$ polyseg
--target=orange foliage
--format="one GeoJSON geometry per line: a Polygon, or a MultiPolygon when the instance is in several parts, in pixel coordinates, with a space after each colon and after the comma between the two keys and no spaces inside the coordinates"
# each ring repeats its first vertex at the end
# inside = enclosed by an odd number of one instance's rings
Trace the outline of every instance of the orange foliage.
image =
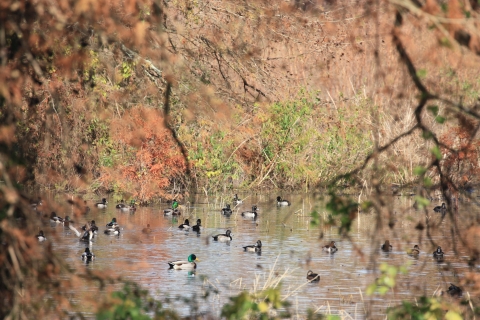
{"type": "Polygon", "coordinates": [[[126,151],[112,168],[103,168],[107,174],[102,175],[102,180],[110,185],[114,183],[123,191],[129,191],[136,197],[143,200],[166,195],[165,190],[176,179],[182,179],[186,169],[186,164],[179,149],[171,135],[170,131],[163,126],[164,120],[159,110],[143,107],[139,107],[127,110],[121,118],[113,119],[111,125],[111,139],[118,145],[118,149],[126,151]],[[117,171],[121,176],[112,173],[117,171]]]}

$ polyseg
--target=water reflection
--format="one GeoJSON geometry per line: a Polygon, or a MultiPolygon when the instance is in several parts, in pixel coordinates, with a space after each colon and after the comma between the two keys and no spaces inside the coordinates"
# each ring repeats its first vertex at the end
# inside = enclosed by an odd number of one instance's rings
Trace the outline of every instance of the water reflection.
{"type": "MultiPolygon", "coordinates": [[[[138,207],[134,214],[117,210],[112,203],[105,209],[93,208],[79,224],[95,219],[99,226],[104,226],[115,217],[121,229],[119,235],[103,235],[105,227],[100,227],[99,234],[92,240],[91,251],[95,247],[96,261],[85,266],[93,270],[102,270],[138,282],[159,299],[172,298],[170,304],[185,317],[190,311],[190,306],[175,298],[202,297],[209,288],[214,288],[219,293],[210,295],[206,301],[199,301],[198,312],[211,312],[217,315],[230,296],[244,290],[259,290],[276,274],[282,277],[282,292],[298,305],[298,313],[304,313],[308,309],[326,311],[327,305],[332,313],[346,312],[354,319],[364,319],[366,309],[372,319],[385,315],[385,306],[397,304],[402,299],[412,300],[419,295],[431,296],[439,288],[447,289],[451,282],[458,284],[461,274],[469,269],[466,259],[455,258],[452,236],[452,223],[448,215],[443,219],[430,208],[428,220],[423,212],[412,210],[412,197],[392,198],[392,212],[396,211],[394,226],[377,226],[377,215],[366,213],[359,214],[352,226],[348,239],[340,236],[338,226],[322,224],[320,228],[311,226],[310,212],[316,210],[322,219],[327,217],[324,203],[313,195],[290,196],[291,206],[278,207],[276,195],[258,195],[242,196],[243,203],[233,208],[230,215],[221,214],[226,203],[219,201],[210,206],[201,195],[191,199],[191,204],[180,217],[163,215],[163,211],[168,206],[150,207],[138,207]],[[382,263],[398,266],[409,264],[407,275],[399,275],[395,292],[388,292],[383,296],[376,294],[370,297],[365,294],[365,288],[381,275],[377,268],[382,263]],[[168,262],[194,253],[200,260],[195,271],[169,270],[168,262]],[[201,232],[178,230],[179,220],[201,221],[201,232]],[[308,269],[320,275],[320,284],[305,285],[308,269]],[[263,209],[256,210],[258,219],[244,218],[240,214],[249,210],[255,205],[263,209]],[[446,254],[443,260],[434,259],[433,253],[439,243],[446,254]],[[245,252],[244,246],[254,244],[261,240],[261,251],[245,252]],[[214,236],[223,235],[227,237],[227,229],[234,235],[223,243],[214,242],[214,236]],[[333,254],[322,250],[322,245],[332,242],[338,251],[333,254]],[[407,250],[417,244],[423,249],[418,255],[408,255],[407,250]],[[381,246],[387,238],[392,251],[382,251],[381,246]],[[151,232],[142,233],[146,225],[151,232]],[[427,236],[427,229],[433,242],[427,236]]],[[[59,238],[54,239],[45,233],[55,250],[73,264],[78,263],[85,246],[69,229],[58,232],[63,226],[54,223],[51,228],[57,230],[59,238]]],[[[476,217],[470,215],[470,209],[464,205],[456,214],[464,216],[457,223],[466,228],[476,217]]],[[[460,256],[469,256],[460,246],[457,250],[460,256]]]]}

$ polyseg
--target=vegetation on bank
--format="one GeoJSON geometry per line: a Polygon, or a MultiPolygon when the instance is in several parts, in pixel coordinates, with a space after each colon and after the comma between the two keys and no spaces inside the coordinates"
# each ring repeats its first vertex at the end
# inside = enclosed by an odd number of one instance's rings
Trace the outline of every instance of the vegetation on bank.
{"type": "MultiPolygon", "coordinates": [[[[395,1],[348,3],[324,2],[315,4],[297,1],[266,4],[260,1],[237,2],[133,1],[115,4],[107,1],[62,3],[40,0],[34,3],[4,2],[0,11],[0,210],[0,317],[7,319],[65,317],[74,310],[74,288],[84,281],[115,282],[119,280],[95,272],[77,275],[47,246],[41,251],[34,235],[38,226],[27,195],[30,190],[45,190],[128,194],[144,202],[157,197],[169,198],[194,186],[208,190],[271,187],[310,190],[322,185],[330,185],[332,221],[338,218],[345,236],[358,211],[358,201],[338,192],[336,187],[351,186],[369,189],[371,197],[360,205],[388,221],[391,217],[385,196],[392,184],[416,186],[419,204],[439,189],[452,209],[458,194],[478,184],[479,68],[478,4],[473,1],[453,1],[448,3],[395,1]]],[[[139,288],[132,284],[97,306],[98,318],[176,318],[175,312],[165,311],[160,303],[152,300],[139,288]]],[[[279,300],[279,288],[256,294],[241,293],[223,308],[223,317],[281,318],[288,306],[279,300]]],[[[458,309],[435,298],[423,298],[415,305],[407,301],[391,310],[390,317],[441,317],[448,307],[452,319],[479,313],[475,306],[458,309]]],[[[460,238],[470,253],[469,262],[479,259],[478,248],[456,230],[455,213],[451,209],[446,216],[452,224],[452,237],[460,238]]],[[[83,202],[70,199],[76,215],[81,216],[83,202]]],[[[385,276],[381,291],[393,288],[391,279],[385,276]]],[[[432,228],[427,215],[418,228],[432,228]]]]}

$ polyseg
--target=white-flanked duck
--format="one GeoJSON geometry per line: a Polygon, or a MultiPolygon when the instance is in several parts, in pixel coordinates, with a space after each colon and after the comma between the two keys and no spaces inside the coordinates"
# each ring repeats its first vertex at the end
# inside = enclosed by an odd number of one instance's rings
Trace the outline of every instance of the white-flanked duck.
{"type": "Polygon", "coordinates": [[[227,242],[232,240],[231,231],[229,230],[227,230],[225,234],[217,234],[219,235],[212,236],[215,242],[216,241],[223,242],[227,242]]]}
{"type": "Polygon", "coordinates": [[[94,256],[93,251],[92,253],[88,247],[84,249],[86,250],[85,251],[82,255],[82,260],[85,261],[93,261],[95,258],[95,254],[94,256]]]}
{"type": "Polygon", "coordinates": [[[337,247],[335,245],[335,241],[331,241],[330,243],[322,247],[322,250],[330,253],[334,253],[338,251],[337,247]]]}
{"type": "Polygon", "coordinates": [[[246,218],[251,218],[255,219],[257,216],[258,215],[257,210],[257,206],[255,205],[253,206],[252,207],[252,211],[248,211],[242,212],[242,214],[241,215],[246,218]]]}
{"type": "Polygon", "coordinates": [[[174,261],[167,262],[169,266],[170,269],[183,270],[193,270],[197,267],[195,261],[199,261],[195,255],[196,254],[190,254],[187,261],[182,260],[174,261]]]}
{"type": "Polygon", "coordinates": [[[64,219],[60,217],[57,216],[55,212],[51,212],[50,218],[50,222],[55,223],[63,223],[64,221],[64,219]]]}
{"type": "Polygon", "coordinates": [[[185,230],[189,230],[190,229],[189,220],[187,219],[185,219],[184,223],[178,226],[180,227],[177,228],[185,230]]]}
{"type": "Polygon", "coordinates": [[[197,219],[196,225],[192,226],[192,230],[196,232],[200,232],[201,223],[201,219],[197,219]]]}
{"type": "Polygon", "coordinates": [[[118,226],[114,226],[116,227],[110,227],[105,230],[104,233],[108,235],[119,235],[120,233],[120,227],[118,226]]]}
{"type": "Polygon", "coordinates": [[[442,250],[441,246],[438,246],[436,250],[433,253],[433,257],[437,259],[443,259],[444,257],[444,252],[442,250]]]}
{"type": "Polygon", "coordinates": [[[233,203],[234,205],[238,205],[243,203],[243,200],[240,199],[236,193],[233,199],[233,203]]]}
{"type": "Polygon", "coordinates": [[[102,198],[101,202],[94,203],[96,204],[94,205],[98,208],[105,208],[107,207],[107,203],[108,203],[106,199],[107,198],[102,198]]]}
{"type": "Polygon", "coordinates": [[[40,230],[38,235],[36,235],[37,238],[39,242],[42,242],[46,240],[46,236],[45,238],[43,230],[40,230]]]}
{"type": "Polygon", "coordinates": [[[113,228],[119,224],[117,224],[117,220],[115,217],[111,219],[113,220],[105,225],[107,226],[105,227],[109,228],[113,228]]]}
{"type": "Polygon", "coordinates": [[[226,207],[222,209],[222,213],[223,215],[227,215],[228,216],[232,214],[232,210],[231,209],[230,204],[226,204],[226,207]]]}
{"type": "Polygon", "coordinates": [[[262,243],[261,240],[258,240],[255,245],[252,245],[244,246],[244,251],[251,252],[260,252],[262,247],[262,243]]]}
{"type": "Polygon", "coordinates": [[[118,209],[122,209],[127,207],[127,206],[124,201],[123,198],[120,202],[120,203],[117,204],[115,208],[118,209]]]}
{"type": "Polygon", "coordinates": [[[307,273],[307,277],[306,277],[309,282],[319,282],[320,280],[320,275],[316,273],[313,273],[310,269],[307,273]]]}
{"type": "Polygon", "coordinates": [[[279,195],[277,198],[277,206],[290,206],[291,204],[288,200],[282,199],[279,195]]]}

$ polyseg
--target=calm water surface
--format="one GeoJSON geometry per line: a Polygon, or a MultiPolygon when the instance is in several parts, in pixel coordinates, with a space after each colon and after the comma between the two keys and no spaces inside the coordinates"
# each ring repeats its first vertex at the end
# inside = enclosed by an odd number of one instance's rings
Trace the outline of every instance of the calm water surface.
{"type": "MultiPolygon", "coordinates": [[[[450,282],[458,284],[464,272],[468,271],[466,254],[452,237],[453,224],[448,216],[442,223],[439,214],[433,212],[434,203],[428,209],[430,225],[438,226],[429,230],[435,243],[431,242],[426,235],[427,229],[420,230],[414,229],[419,222],[426,223],[425,213],[411,209],[414,200],[409,197],[394,197],[388,200],[394,226],[389,228],[387,219],[378,220],[375,214],[361,213],[354,222],[348,238],[340,236],[338,226],[322,224],[319,228],[310,226],[310,212],[315,210],[326,218],[325,202],[320,198],[310,194],[284,196],[293,203],[288,207],[276,207],[276,194],[258,196],[244,194],[240,198],[246,198],[243,204],[236,207],[231,217],[222,216],[220,212],[224,202],[220,197],[214,198],[197,195],[187,203],[188,209],[180,218],[164,217],[163,211],[168,205],[140,208],[134,214],[119,212],[111,199],[107,209],[93,209],[83,218],[77,218],[77,226],[94,219],[101,230],[90,246],[96,257],[95,261],[87,265],[79,265],[85,247],[71,231],[61,226],[53,226],[46,230],[46,234],[56,231],[58,238],[48,238],[55,250],[65,257],[67,261],[78,268],[107,271],[139,283],[158,299],[172,298],[170,305],[182,315],[192,313],[192,304],[183,302],[182,298],[198,297],[198,313],[207,312],[217,316],[229,297],[237,294],[243,289],[251,291],[262,289],[269,277],[282,277],[282,293],[292,304],[292,311],[302,316],[310,309],[323,313],[341,314],[348,318],[359,319],[384,317],[386,308],[422,295],[430,296],[437,290],[448,288],[450,282]],[[398,266],[409,264],[409,273],[398,277],[396,290],[385,295],[366,296],[366,287],[381,275],[378,267],[382,263],[398,266]],[[200,260],[195,273],[168,269],[167,261],[185,259],[192,253],[200,260]],[[201,233],[180,231],[177,227],[187,217],[193,225],[198,217],[203,221],[201,233]],[[123,229],[120,236],[103,235],[104,226],[115,216],[123,229]],[[228,229],[232,230],[233,240],[229,243],[212,242],[212,235],[223,233],[228,229]],[[259,205],[259,217],[255,220],[241,218],[241,211],[250,210],[253,204],[259,205]],[[439,263],[433,259],[432,254],[438,242],[446,253],[446,261],[439,263]],[[263,245],[261,254],[243,252],[242,246],[255,244],[260,238],[263,245]],[[333,239],[340,250],[335,254],[323,253],[321,247],[333,239]],[[321,275],[320,283],[306,283],[306,274],[309,269],[321,275]],[[416,244],[420,246],[422,254],[417,258],[407,255],[406,250],[416,244]],[[394,247],[391,253],[383,253],[378,248],[388,238],[394,247]],[[153,233],[144,236],[141,231],[149,222],[153,233]],[[209,290],[213,293],[205,300],[199,298],[209,290]],[[455,244],[460,256],[454,255],[455,244]]],[[[462,228],[468,226],[478,215],[478,206],[463,203],[455,216],[462,228]]],[[[98,293],[97,287],[84,287],[86,295],[98,293]]],[[[91,310],[85,305],[87,317],[91,310]]]]}

